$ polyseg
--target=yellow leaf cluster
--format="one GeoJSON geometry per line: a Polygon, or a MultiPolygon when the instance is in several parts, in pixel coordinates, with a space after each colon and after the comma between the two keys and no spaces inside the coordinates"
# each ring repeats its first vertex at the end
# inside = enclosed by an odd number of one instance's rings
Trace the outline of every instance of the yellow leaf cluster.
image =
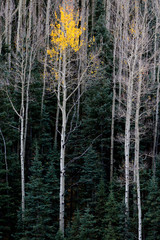
{"type": "Polygon", "coordinates": [[[69,9],[69,7],[66,7],[66,10],[61,7],[60,8],[60,18],[58,18],[56,12],[55,15],[56,21],[54,25],[52,23],[53,30],[52,30],[50,35],[51,37],[51,43],[53,44],[53,48],[49,50],[47,50],[47,53],[52,57],[56,55],[58,55],[59,51],[63,51],[69,47],[75,51],[76,52],[78,51],[83,44],[83,40],[80,41],[80,36],[82,35],[82,31],[79,25],[80,21],[79,17],[78,16],[78,12],[76,15],[73,10],[74,9],[69,9]]]}
{"type": "Polygon", "coordinates": [[[130,27],[130,32],[133,36],[136,32],[135,29],[135,24],[133,22],[132,25],[130,27]]]}

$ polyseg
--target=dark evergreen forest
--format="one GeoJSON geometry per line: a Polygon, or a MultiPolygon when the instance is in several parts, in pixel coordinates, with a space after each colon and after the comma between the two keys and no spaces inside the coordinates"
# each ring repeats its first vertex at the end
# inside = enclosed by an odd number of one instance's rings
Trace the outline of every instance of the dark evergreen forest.
{"type": "Polygon", "coordinates": [[[154,0],[39,0],[0,0],[0,239],[5,240],[143,240],[160,240],[160,123],[159,119],[160,85],[160,0],[154,0]]]}

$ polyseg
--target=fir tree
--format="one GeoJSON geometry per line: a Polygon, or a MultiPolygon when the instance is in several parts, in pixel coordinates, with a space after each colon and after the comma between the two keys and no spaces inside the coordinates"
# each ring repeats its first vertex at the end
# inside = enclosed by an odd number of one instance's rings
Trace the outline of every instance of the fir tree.
{"type": "Polygon", "coordinates": [[[160,207],[160,195],[159,190],[158,183],[156,178],[152,177],[149,182],[147,190],[148,190],[148,194],[145,204],[146,202],[146,208],[147,210],[144,217],[144,223],[146,235],[146,240],[159,240],[160,238],[160,210],[159,205],[160,207]]]}
{"type": "Polygon", "coordinates": [[[94,210],[94,214],[96,222],[97,235],[97,239],[102,239],[104,234],[104,225],[105,221],[104,220],[105,213],[106,197],[107,199],[106,192],[106,188],[105,183],[103,178],[101,178],[96,194],[96,198],[94,210]]]}
{"type": "Polygon", "coordinates": [[[46,171],[43,166],[41,161],[39,159],[38,147],[36,147],[35,157],[34,158],[30,170],[30,174],[29,181],[26,185],[26,207],[24,219],[23,224],[24,226],[20,235],[20,236],[24,238],[33,240],[52,239],[56,231],[56,225],[57,225],[56,221],[54,222],[56,215],[54,207],[53,209],[53,204],[56,197],[57,180],[55,174],[54,166],[50,165],[46,171]]]}
{"type": "Polygon", "coordinates": [[[95,229],[96,222],[94,217],[90,211],[90,209],[88,208],[86,208],[84,214],[81,216],[80,221],[79,238],[79,240],[83,239],[84,240],[89,240],[93,239],[92,240],[96,239],[96,227],[95,229]]]}

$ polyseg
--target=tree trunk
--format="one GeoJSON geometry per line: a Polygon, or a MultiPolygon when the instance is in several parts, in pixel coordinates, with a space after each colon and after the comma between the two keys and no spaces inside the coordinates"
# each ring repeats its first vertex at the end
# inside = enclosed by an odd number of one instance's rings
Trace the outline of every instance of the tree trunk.
{"type": "MultiPolygon", "coordinates": [[[[21,109],[20,126],[20,152],[21,168],[21,184],[22,204],[21,202],[22,208],[22,220],[24,219],[25,203],[25,183],[24,166],[24,91],[25,91],[24,87],[25,85],[23,76],[21,76],[22,83],[21,96],[21,109]]],[[[23,63],[22,65],[22,70],[23,68],[23,63]]]]}
{"type": "Polygon", "coordinates": [[[60,98],[60,93],[61,77],[61,55],[62,55],[60,50],[59,64],[59,68],[58,79],[58,86],[57,101],[57,106],[56,119],[55,130],[55,134],[54,145],[56,149],[57,147],[57,136],[58,132],[59,120],[59,114],[60,110],[59,106],[60,98]]]}
{"type": "Polygon", "coordinates": [[[94,20],[95,14],[95,0],[92,0],[92,37],[93,35],[93,30],[95,22],[94,20]]]}
{"type": "Polygon", "coordinates": [[[63,73],[62,82],[63,95],[62,112],[62,120],[61,139],[61,143],[60,162],[60,213],[59,218],[60,224],[59,226],[60,230],[64,235],[64,213],[65,209],[64,205],[65,189],[65,150],[66,132],[66,126],[67,122],[66,113],[66,103],[67,95],[66,76],[66,53],[64,49],[63,58],[63,66],[62,75],[63,73]]]}
{"type": "Polygon", "coordinates": [[[20,49],[20,44],[19,46],[20,42],[20,30],[22,23],[22,2],[24,1],[20,0],[19,0],[18,11],[18,21],[17,34],[16,49],[18,53],[20,49]]]}
{"type": "Polygon", "coordinates": [[[13,5],[12,0],[9,0],[9,7],[8,11],[9,15],[8,20],[9,18],[8,29],[8,45],[9,51],[8,56],[8,60],[9,72],[11,68],[11,44],[12,30],[12,17],[13,5]]]}
{"type": "MultiPolygon", "coordinates": [[[[112,116],[111,133],[111,145],[110,162],[110,181],[112,181],[113,175],[113,165],[114,161],[113,157],[114,151],[114,132],[115,116],[115,109],[116,93],[116,58],[117,42],[117,32],[115,31],[114,39],[114,43],[113,60],[113,90],[112,107],[112,116]]],[[[118,3],[117,8],[116,21],[115,25],[115,29],[117,29],[119,9],[119,5],[118,3]]]]}
{"type": "Polygon", "coordinates": [[[157,142],[158,130],[159,114],[159,110],[160,94],[160,85],[159,78],[160,70],[160,66],[158,66],[157,79],[157,87],[156,102],[156,118],[155,122],[154,137],[153,151],[153,155],[152,166],[154,176],[155,176],[156,170],[156,150],[157,142]]]}
{"type": "MultiPolygon", "coordinates": [[[[160,89],[159,76],[159,72],[160,68],[158,65],[157,80],[157,86],[156,103],[156,116],[154,132],[154,137],[153,150],[152,167],[154,176],[155,176],[156,166],[156,153],[157,137],[159,116],[159,104],[160,98],[159,93],[160,89]]],[[[158,28],[158,24],[159,20],[157,16],[156,19],[156,23],[155,36],[154,51],[156,54],[157,48],[157,40],[158,28]]],[[[155,54],[154,59],[154,74],[153,79],[154,83],[156,79],[156,72],[157,60],[156,56],[158,55],[155,54]]],[[[159,62],[160,64],[160,61],[159,62]]]]}
{"type": "Polygon", "coordinates": [[[106,27],[109,31],[110,29],[110,25],[111,11],[111,0],[107,0],[106,13],[106,27]]]}
{"type": "Polygon", "coordinates": [[[9,0],[6,0],[5,7],[5,43],[7,46],[8,42],[8,32],[9,18],[8,20],[9,16],[9,13],[8,15],[9,11],[9,0]]]}
{"type": "Polygon", "coordinates": [[[140,58],[140,64],[139,69],[140,69],[139,73],[138,84],[137,101],[136,106],[135,125],[135,167],[136,175],[137,193],[137,197],[138,215],[138,240],[142,240],[142,221],[141,204],[140,187],[139,169],[139,147],[140,143],[139,130],[139,116],[140,104],[141,100],[140,99],[141,95],[142,77],[142,72],[141,74],[142,69],[141,62],[142,61],[140,58]]]}

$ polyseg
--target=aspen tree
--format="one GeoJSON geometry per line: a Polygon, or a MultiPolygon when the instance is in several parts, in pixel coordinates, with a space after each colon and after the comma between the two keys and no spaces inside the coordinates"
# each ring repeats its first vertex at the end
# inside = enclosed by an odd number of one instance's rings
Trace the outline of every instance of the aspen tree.
{"type": "Polygon", "coordinates": [[[23,1],[21,0],[19,0],[18,9],[18,21],[17,32],[16,47],[17,52],[19,52],[20,48],[19,43],[20,45],[20,29],[22,25],[22,5],[23,1]]]}
{"type": "Polygon", "coordinates": [[[109,31],[110,30],[110,26],[111,16],[111,0],[107,0],[106,3],[106,27],[109,31]]]}
{"type": "MultiPolygon", "coordinates": [[[[131,119],[132,103],[133,84],[133,74],[131,70],[131,65],[129,61],[128,63],[128,69],[129,75],[126,71],[125,73],[126,77],[126,80],[128,76],[127,93],[127,108],[126,112],[125,129],[125,203],[126,227],[126,232],[128,228],[129,212],[129,159],[130,141],[130,123],[131,119]]],[[[127,2],[124,6],[124,33],[125,45],[126,55],[128,55],[128,33],[127,31],[128,27],[129,5],[131,3],[127,2]]]]}
{"type": "Polygon", "coordinates": [[[137,1],[135,1],[135,11],[137,11],[137,20],[136,24],[138,25],[138,28],[136,28],[136,31],[138,31],[139,39],[139,60],[138,62],[139,66],[138,77],[137,82],[138,80],[137,87],[137,93],[136,100],[137,100],[136,104],[135,123],[135,156],[134,163],[136,175],[135,177],[136,181],[137,189],[137,198],[138,218],[138,240],[142,240],[142,218],[141,199],[140,183],[139,168],[139,163],[140,153],[139,155],[140,149],[140,132],[139,128],[140,122],[140,111],[141,103],[142,87],[144,83],[143,82],[145,79],[145,74],[147,63],[146,59],[142,60],[142,56],[148,46],[148,30],[146,26],[147,6],[147,1],[145,1],[145,7],[144,5],[145,10],[142,16],[140,12],[140,7],[137,1]],[[142,77],[142,73],[143,71],[143,75],[142,77]]]}
{"type": "Polygon", "coordinates": [[[21,173],[21,203],[22,215],[22,219],[24,219],[25,203],[25,153],[27,133],[28,123],[29,98],[29,93],[31,78],[32,64],[34,59],[36,55],[36,45],[38,44],[33,41],[34,37],[31,33],[32,29],[33,4],[33,0],[30,0],[28,11],[26,11],[25,0],[23,3],[23,12],[22,10],[22,6],[19,5],[20,15],[18,19],[19,23],[18,22],[17,38],[16,55],[13,54],[15,62],[17,64],[13,65],[14,73],[16,76],[16,84],[20,88],[21,92],[21,104],[19,112],[15,107],[11,99],[8,92],[7,93],[9,99],[14,111],[18,116],[20,120],[20,151],[21,173]],[[25,25],[24,29],[21,29],[22,25],[25,25]],[[28,21],[25,19],[28,18],[28,21]]]}
{"type": "Polygon", "coordinates": [[[92,36],[93,34],[93,30],[95,22],[95,18],[94,20],[95,16],[95,0],[92,0],[92,36]]]}
{"type": "Polygon", "coordinates": [[[116,55],[118,36],[118,21],[119,7],[119,3],[117,3],[117,11],[115,24],[114,29],[114,42],[113,59],[113,90],[112,107],[112,115],[111,132],[111,145],[110,162],[110,181],[112,181],[113,175],[113,165],[114,161],[113,157],[114,149],[114,131],[115,115],[115,109],[116,93],[116,55]]]}
{"type": "Polygon", "coordinates": [[[9,18],[8,20],[9,16],[8,12],[9,8],[9,0],[6,0],[5,7],[5,43],[7,46],[8,42],[8,32],[9,18]]]}
{"type": "MultiPolygon", "coordinates": [[[[60,7],[60,20],[55,12],[56,21],[55,25],[52,25],[53,29],[51,33],[51,43],[53,44],[53,48],[47,51],[51,58],[56,57],[60,57],[60,52],[62,57],[62,69],[61,78],[58,77],[58,88],[61,92],[57,94],[58,104],[61,111],[62,116],[61,129],[61,139],[60,162],[60,202],[59,223],[59,227],[60,231],[64,234],[64,214],[65,208],[64,210],[65,198],[65,162],[66,140],[66,132],[67,122],[68,116],[71,111],[67,112],[67,103],[73,94],[78,90],[80,82],[78,84],[71,92],[68,92],[68,88],[71,88],[70,83],[68,83],[66,74],[67,68],[67,58],[68,50],[71,50],[75,52],[78,52],[83,44],[83,40],[79,41],[79,37],[82,35],[82,31],[79,27],[79,23],[78,14],[79,13],[75,14],[73,8],[69,7],[63,1],[63,7],[60,7]]],[[[56,73],[55,77],[56,79],[58,69],[55,69],[56,73]]]]}
{"type": "Polygon", "coordinates": [[[156,75],[157,59],[157,53],[156,55],[158,44],[157,36],[158,34],[159,26],[160,14],[159,16],[160,7],[160,3],[156,0],[153,2],[155,3],[154,10],[156,18],[155,34],[154,43],[154,51],[155,55],[154,56],[154,64],[153,79],[154,83],[157,79],[157,85],[156,102],[156,116],[154,130],[154,136],[153,149],[152,166],[154,176],[155,176],[156,166],[156,150],[157,142],[158,128],[159,114],[159,110],[160,92],[160,84],[159,80],[160,68],[159,63],[160,65],[160,59],[158,56],[158,70],[156,75]]]}
{"type": "Polygon", "coordinates": [[[0,3],[0,55],[1,53],[2,49],[2,45],[3,37],[2,39],[3,27],[2,20],[3,16],[4,8],[3,10],[4,6],[2,0],[0,3]]]}
{"type": "MultiPolygon", "coordinates": [[[[118,76],[119,92],[118,98],[119,102],[119,111],[121,106],[121,102],[122,86],[122,75],[123,59],[123,42],[124,44],[123,37],[123,29],[122,22],[123,10],[122,6],[124,5],[120,4],[119,9],[120,7],[119,22],[119,36],[118,40],[119,38],[118,51],[118,62],[119,60],[118,67],[118,76]]],[[[119,2],[116,3],[119,4],[119,2]]]]}

